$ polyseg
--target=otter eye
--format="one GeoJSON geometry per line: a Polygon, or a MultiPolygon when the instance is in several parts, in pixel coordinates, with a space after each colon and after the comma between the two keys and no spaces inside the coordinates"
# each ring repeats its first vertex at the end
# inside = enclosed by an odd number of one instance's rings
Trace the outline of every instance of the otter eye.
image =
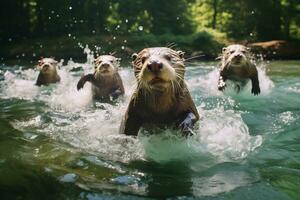
{"type": "Polygon", "coordinates": [[[144,64],[147,58],[146,57],[142,57],[141,60],[142,64],[144,64]]]}
{"type": "Polygon", "coordinates": [[[232,54],[236,51],[233,50],[231,50],[230,53],[232,54]]]}
{"type": "Polygon", "coordinates": [[[171,56],[169,55],[165,55],[164,58],[169,61],[171,61],[171,56]]]}

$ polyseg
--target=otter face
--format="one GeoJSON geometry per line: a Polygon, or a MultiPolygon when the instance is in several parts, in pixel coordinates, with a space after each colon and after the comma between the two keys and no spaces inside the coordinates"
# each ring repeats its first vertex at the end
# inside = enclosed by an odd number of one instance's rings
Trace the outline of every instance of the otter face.
{"type": "Polygon", "coordinates": [[[38,61],[38,68],[41,72],[41,73],[45,74],[49,74],[55,72],[56,72],[56,67],[58,63],[57,61],[52,58],[44,58],[38,61]]]}
{"type": "Polygon", "coordinates": [[[108,76],[112,75],[116,73],[120,64],[120,59],[110,55],[101,55],[103,56],[99,56],[95,61],[95,72],[96,76],[108,76]]]}
{"type": "Polygon", "coordinates": [[[231,45],[223,49],[223,58],[225,62],[226,63],[230,63],[231,66],[240,66],[246,63],[248,59],[247,59],[249,52],[247,48],[245,46],[241,45],[231,45]]]}
{"type": "Polygon", "coordinates": [[[136,77],[140,86],[150,90],[154,89],[159,90],[165,90],[171,86],[174,88],[182,82],[184,78],[185,68],[183,61],[183,57],[184,53],[180,51],[175,51],[169,48],[163,47],[157,47],[155,48],[148,48],[143,50],[137,54],[133,54],[133,60],[132,64],[134,68],[135,74],[136,77]]]}

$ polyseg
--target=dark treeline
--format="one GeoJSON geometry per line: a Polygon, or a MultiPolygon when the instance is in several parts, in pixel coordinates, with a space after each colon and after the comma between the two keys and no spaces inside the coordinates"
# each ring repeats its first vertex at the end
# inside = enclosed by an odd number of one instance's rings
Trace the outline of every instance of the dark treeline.
{"type": "Polygon", "coordinates": [[[102,35],[116,34],[129,35],[140,33],[151,33],[155,35],[170,34],[177,35],[192,34],[204,29],[210,29],[221,33],[225,33],[230,38],[241,40],[295,39],[300,37],[300,0],[294,0],[182,0],[68,0],[5,0],[1,2],[0,13],[0,32],[1,42],[4,43],[14,40],[30,38],[49,37],[67,35],[89,35],[93,34],[102,35]]]}

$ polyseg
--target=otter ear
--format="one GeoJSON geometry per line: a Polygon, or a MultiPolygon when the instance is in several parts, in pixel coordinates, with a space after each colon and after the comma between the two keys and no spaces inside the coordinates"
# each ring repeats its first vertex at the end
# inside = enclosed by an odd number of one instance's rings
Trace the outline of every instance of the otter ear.
{"type": "Polygon", "coordinates": [[[37,64],[38,67],[42,66],[43,62],[43,60],[41,59],[39,60],[38,61],[38,66],[37,64]]]}
{"type": "Polygon", "coordinates": [[[181,59],[185,58],[184,57],[185,52],[181,51],[177,51],[178,54],[181,59]]]}
{"type": "Polygon", "coordinates": [[[116,58],[117,65],[117,69],[120,65],[121,58],[116,58]]]}
{"type": "Polygon", "coordinates": [[[223,47],[222,50],[223,54],[227,49],[227,47],[223,47]]]}
{"type": "Polygon", "coordinates": [[[133,53],[131,57],[133,62],[134,61],[135,61],[138,56],[138,54],[137,53],[133,53]]]}

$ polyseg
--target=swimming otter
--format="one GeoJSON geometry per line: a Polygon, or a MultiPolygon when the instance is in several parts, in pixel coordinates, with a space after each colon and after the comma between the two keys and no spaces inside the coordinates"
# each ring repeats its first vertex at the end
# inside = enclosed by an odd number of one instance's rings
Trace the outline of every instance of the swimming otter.
{"type": "Polygon", "coordinates": [[[122,121],[120,129],[120,133],[128,135],[137,135],[140,128],[151,124],[160,125],[173,124],[180,128],[184,136],[191,134],[191,129],[196,121],[199,119],[199,115],[195,105],[184,81],[185,67],[184,63],[183,52],[164,47],[157,47],[155,48],[147,48],[141,51],[137,54],[133,54],[133,59],[132,64],[137,82],[137,87],[132,96],[125,115],[122,121]]]}
{"type": "Polygon", "coordinates": [[[52,58],[42,58],[42,59],[38,61],[38,65],[37,67],[40,71],[36,83],[37,86],[46,85],[50,84],[51,83],[55,83],[60,81],[60,77],[57,73],[56,67],[57,67],[58,62],[52,58]]]}
{"type": "Polygon", "coordinates": [[[78,90],[82,89],[84,85],[87,81],[91,82],[92,86],[92,90],[93,98],[97,100],[108,101],[112,100],[110,99],[115,99],[124,94],[124,88],[121,77],[120,76],[118,72],[119,62],[120,59],[110,55],[103,55],[98,57],[95,61],[95,70],[93,74],[88,74],[84,76],[82,76],[77,85],[77,90],[78,90]]]}
{"type": "MultiPolygon", "coordinates": [[[[251,93],[257,96],[260,92],[260,88],[259,86],[258,73],[256,67],[253,63],[250,58],[250,54],[247,48],[242,45],[235,44],[227,47],[223,48],[223,52],[221,56],[220,69],[220,74],[218,84],[218,89],[222,91],[226,88],[226,79],[240,82],[242,87],[246,84],[248,79],[250,79],[252,83],[252,88],[251,93]]],[[[237,84],[237,90],[240,91],[240,86],[241,85],[237,84]]]]}

